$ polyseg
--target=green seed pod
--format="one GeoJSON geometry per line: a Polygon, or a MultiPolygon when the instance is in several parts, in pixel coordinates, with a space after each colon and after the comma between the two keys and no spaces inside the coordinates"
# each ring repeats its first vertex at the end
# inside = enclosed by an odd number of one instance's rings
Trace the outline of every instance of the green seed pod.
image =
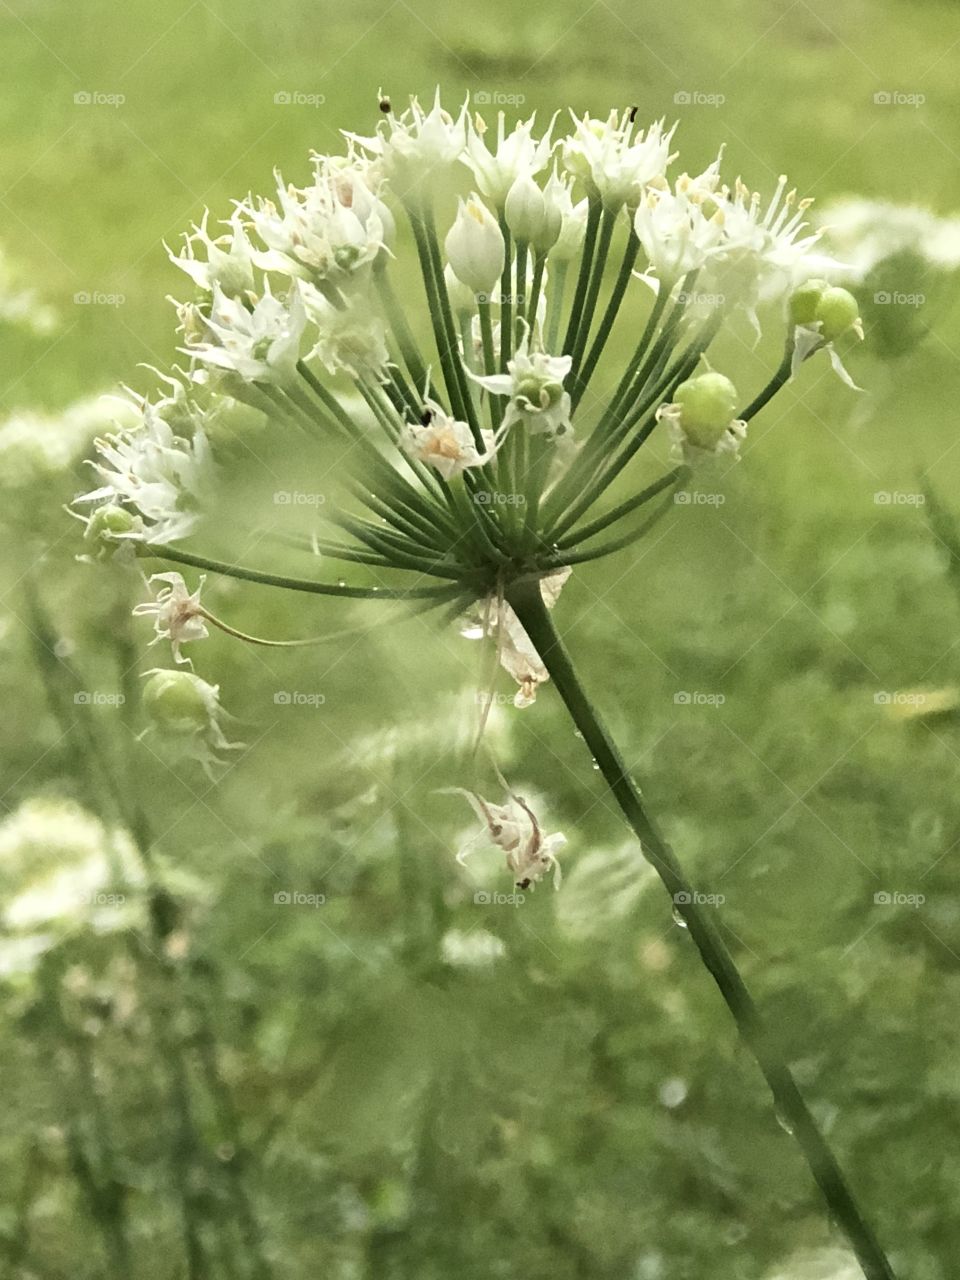
{"type": "Polygon", "coordinates": [[[794,324],[809,325],[813,323],[817,317],[817,308],[825,291],[830,288],[829,282],[823,279],[812,278],[800,285],[792,294],[789,299],[789,315],[794,324]]]}
{"type": "Polygon", "coordinates": [[[826,342],[833,341],[851,329],[859,318],[859,304],[851,292],[841,287],[832,287],[823,291],[816,308],[815,319],[821,322],[821,334],[826,342]]]}
{"type": "Polygon", "coordinates": [[[144,688],[143,703],[145,713],[160,731],[177,735],[183,735],[206,731],[210,723],[212,709],[217,705],[217,689],[189,672],[170,670],[160,670],[151,675],[144,688]]]}
{"type": "Polygon", "coordinates": [[[735,416],[738,400],[736,389],[727,377],[717,372],[710,371],[682,383],[677,389],[674,399],[681,409],[680,424],[690,443],[700,448],[713,449],[735,416]]]}
{"type": "Polygon", "coordinates": [[[114,504],[105,504],[94,511],[88,520],[85,537],[92,540],[112,540],[118,536],[130,533],[135,528],[136,518],[129,510],[114,504]]]}

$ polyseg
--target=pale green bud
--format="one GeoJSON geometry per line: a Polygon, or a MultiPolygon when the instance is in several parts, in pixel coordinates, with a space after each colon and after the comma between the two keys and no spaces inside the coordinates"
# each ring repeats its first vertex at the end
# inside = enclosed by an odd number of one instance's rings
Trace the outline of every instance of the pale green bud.
{"type": "Polygon", "coordinates": [[[841,287],[831,287],[824,290],[817,305],[815,317],[821,324],[820,332],[825,342],[832,342],[853,328],[859,320],[859,306],[856,298],[850,291],[841,287]]]}
{"type": "Polygon", "coordinates": [[[789,313],[793,324],[810,325],[815,322],[817,309],[824,291],[830,288],[829,282],[823,279],[812,278],[800,285],[791,295],[789,299],[789,313]]]}
{"type": "Polygon", "coordinates": [[[176,735],[186,735],[206,732],[218,707],[218,690],[192,673],[172,670],[160,670],[152,674],[144,687],[143,698],[144,711],[159,731],[176,735]]]}

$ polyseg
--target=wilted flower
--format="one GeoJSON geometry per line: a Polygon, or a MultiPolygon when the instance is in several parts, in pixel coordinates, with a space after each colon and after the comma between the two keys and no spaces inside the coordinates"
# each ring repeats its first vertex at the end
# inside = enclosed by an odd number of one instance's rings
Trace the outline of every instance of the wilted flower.
{"type": "Polygon", "coordinates": [[[166,584],[157,590],[156,598],[152,601],[139,604],[133,608],[133,616],[153,616],[155,620],[156,637],[154,643],[162,639],[170,639],[174,658],[177,663],[185,663],[190,660],[180,655],[180,647],[183,643],[206,638],[209,634],[204,621],[205,612],[199,600],[204,578],[194,593],[189,592],[182,576],[175,571],[151,575],[148,583],[160,582],[166,584]]]}
{"type": "Polygon", "coordinates": [[[534,812],[521,796],[509,793],[504,804],[497,805],[466,789],[455,788],[450,793],[464,795],[484,827],[473,842],[458,853],[457,860],[462,863],[472,850],[471,846],[485,835],[490,842],[506,854],[506,861],[518,889],[525,890],[532,887],[551,871],[554,875],[554,887],[559,889],[561,870],[555,854],[567,844],[563,833],[545,835],[534,812]]]}

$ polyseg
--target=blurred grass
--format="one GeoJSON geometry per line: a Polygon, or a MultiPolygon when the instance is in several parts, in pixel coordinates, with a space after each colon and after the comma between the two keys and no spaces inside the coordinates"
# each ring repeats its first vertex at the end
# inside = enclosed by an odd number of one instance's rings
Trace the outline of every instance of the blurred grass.
{"type": "MultiPolygon", "coordinates": [[[[519,913],[486,909],[482,926],[504,941],[507,959],[477,971],[442,964],[439,940],[448,929],[477,930],[473,889],[503,884],[492,859],[467,878],[452,863],[467,817],[434,790],[455,780],[457,745],[474,713],[480,651],[427,620],[388,625],[331,653],[276,657],[212,637],[197,657],[253,747],[219,785],[159,765],[106,710],[99,716],[115,757],[130,758],[165,859],[201,885],[189,917],[190,975],[213,1006],[223,1070],[237,1095],[258,1211],[277,1276],[531,1276],[754,1280],[796,1249],[830,1242],[814,1192],[711,988],[654,888],[615,911],[623,885],[573,873],[579,859],[621,849],[623,829],[549,689],[525,715],[497,711],[498,759],[571,837],[564,894],[540,893],[519,913]],[[277,912],[272,894],[293,886],[328,894],[325,912],[277,912]],[[322,707],[276,707],[278,689],[324,694],[322,707]],[[685,1101],[665,1106],[662,1087],[683,1080],[685,1101]]],[[[651,799],[704,890],[724,893],[728,936],[905,1277],[948,1280],[959,1243],[956,1185],[960,805],[955,784],[960,734],[955,716],[897,723],[874,701],[877,692],[959,683],[958,604],[919,507],[876,504],[877,492],[917,492],[922,472],[950,504],[957,487],[958,316],[945,305],[924,344],[902,359],[854,356],[860,399],[814,367],[752,426],[747,455],[716,504],[685,507],[647,546],[572,577],[557,618],[651,799]],[[874,908],[877,890],[925,894],[924,910],[874,908]],[[723,694],[722,705],[677,705],[677,692],[723,694]]],[[[756,3],[515,6],[500,0],[472,13],[435,4],[125,3],[8,0],[0,10],[5,86],[0,95],[1,243],[63,324],[48,338],[4,328],[0,409],[57,408],[126,380],[143,390],[176,353],[168,293],[183,289],[163,250],[208,206],[221,217],[235,197],[305,173],[308,150],[336,150],[338,128],[372,129],[376,90],[524,95],[523,111],[638,104],[641,118],[677,114],[683,161],[693,170],[726,144],[728,169],[767,189],[782,170],[820,202],[850,192],[920,203],[947,214],[960,208],[960,120],[954,106],[959,10],[950,3],[756,3]],[[926,95],[921,108],[874,105],[884,89],[926,95]],[[673,106],[682,90],[726,96],[720,108],[673,106]],[[274,105],[282,91],[326,96],[319,108],[274,105]],[[126,95],[121,107],[74,104],[76,92],[126,95]],[[122,305],[75,305],[77,292],[123,295],[122,305]]],[[[19,580],[30,571],[91,688],[116,689],[130,588],[73,561],[77,529],[58,508],[83,483],[79,470],[7,497],[1,678],[7,808],[36,792],[79,794],[74,768],[37,679],[19,580]]],[[[10,1239],[29,1148],[42,1166],[22,1275],[102,1275],[97,1243],[56,1135],[66,1125],[48,1004],[26,989],[12,995],[1,1029],[10,1085],[0,1144],[11,1161],[0,1239],[10,1239]]],[[[105,1017],[88,1036],[115,1119],[137,1231],[138,1276],[175,1276],[178,1231],[161,1138],[169,1118],[152,1082],[161,1064],[125,1025],[105,1017]]],[[[211,606],[248,631],[302,635],[370,620],[372,613],[209,582],[211,606]]],[[[743,390],[762,384],[775,358],[773,338],[753,351],[747,334],[727,344],[724,363],[743,390]]],[[[110,945],[74,938],[73,960],[109,981],[110,945]]],[[[208,1101],[198,1116],[204,1139],[216,1144],[216,1108],[208,1101]]],[[[278,471],[302,465],[265,440],[278,471]]]]}

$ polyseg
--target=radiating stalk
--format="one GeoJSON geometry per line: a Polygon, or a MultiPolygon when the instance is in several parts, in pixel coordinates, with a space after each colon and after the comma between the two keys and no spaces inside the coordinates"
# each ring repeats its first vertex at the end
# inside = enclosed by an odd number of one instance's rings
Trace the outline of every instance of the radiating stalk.
{"type": "Polygon", "coordinates": [[[713,908],[701,905],[676,856],[647,811],[639,789],[586,692],[542,600],[537,580],[519,581],[506,591],[508,600],[541,657],[571,717],[648,860],[655,869],[733,1017],[742,1038],[755,1059],[771,1091],[778,1116],[796,1140],[834,1220],[848,1238],[867,1280],[897,1280],[875,1235],[865,1219],[837,1161],[821,1133],[710,914],[713,908]]]}

